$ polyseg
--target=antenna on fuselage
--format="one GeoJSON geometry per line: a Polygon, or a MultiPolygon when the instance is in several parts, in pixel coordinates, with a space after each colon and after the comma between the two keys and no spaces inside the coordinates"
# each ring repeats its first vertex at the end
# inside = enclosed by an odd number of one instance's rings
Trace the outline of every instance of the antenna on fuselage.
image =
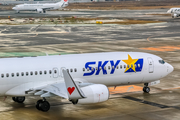
{"type": "Polygon", "coordinates": [[[47,52],[46,55],[47,56],[49,56],[47,52]]]}

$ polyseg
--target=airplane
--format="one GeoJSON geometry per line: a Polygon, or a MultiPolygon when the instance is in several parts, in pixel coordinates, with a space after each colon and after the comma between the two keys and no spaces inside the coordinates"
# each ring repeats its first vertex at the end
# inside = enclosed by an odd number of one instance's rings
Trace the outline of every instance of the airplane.
{"type": "Polygon", "coordinates": [[[21,4],[17,5],[11,9],[18,11],[16,12],[19,13],[21,12],[19,11],[36,11],[40,13],[46,13],[46,10],[53,10],[66,7],[67,5],[68,7],[68,0],[60,0],[62,1],[56,3],[52,3],[38,4],[40,3],[34,4],[21,4]]]}
{"type": "Polygon", "coordinates": [[[175,18],[180,16],[180,8],[172,8],[168,10],[167,13],[170,13],[173,19],[174,18],[175,18]]]}
{"type": "Polygon", "coordinates": [[[147,53],[137,52],[105,52],[103,53],[94,53],[78,54],[64,55],[42,56],[33,57],[13,58],[0,58],[0,65],[1,66],[0,73],[0,96],[6,97],[9,96],[17,103],[23,103],[26,96],[39,96],[43,99],[38,100],[36,104],[36,108],[41,111],[46,112],[50,109],[50,105],[46,98],[57,96],[68,100],[74,104],[89,104],[103,102],[108,100],[110,94],[108,88],[110,86],[119,86],[137,84],[144,83],[143,91],[146,93],[150,93],[150,89],[148,86],[160,83],[160,79],[166,76],[171,73],[175,69],[171,65],[166,62],[161,58],[155,55],[147,53]]]}

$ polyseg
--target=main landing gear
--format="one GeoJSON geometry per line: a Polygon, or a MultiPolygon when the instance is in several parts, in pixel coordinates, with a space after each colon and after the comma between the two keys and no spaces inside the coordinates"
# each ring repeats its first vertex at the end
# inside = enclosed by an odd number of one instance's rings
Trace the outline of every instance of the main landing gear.
{"type": "Polygon", "coordinates": [[[44,97],[42,101],[42,99],[37,101],[36,106],[37,109],[41,111],[46,112],[50,109],[50,105],[48,101],[47,102],[45,98],[44,97]]]}
{"type": "Polygon", "coordinates": [[[145,93],[149,93],[150,92],[150,88],[148,87],[148,83],[144,83],[144,87],[143,90],[145,93]]]}
{"type": "Polygon", "coordinates": [[[12,97],[12,99],[14,102],[23,103],[25,101],[25,97],[12,97]]]}

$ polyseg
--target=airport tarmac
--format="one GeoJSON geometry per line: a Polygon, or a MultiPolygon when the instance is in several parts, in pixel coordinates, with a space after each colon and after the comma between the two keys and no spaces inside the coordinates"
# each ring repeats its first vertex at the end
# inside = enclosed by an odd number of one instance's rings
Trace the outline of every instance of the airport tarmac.
{"type": "Polygon", "coordinates": [[[74,16],[79,17],[100,17],[104,18],[102,17],[113,19],[111,18],[126,19],[141,19],[158,20],[163,20],[168,21],[166,20],[171,20],[171,17],[164,16],[152,15],[153,14],[167,14],[165,13],[169,10],[167,9],[160,9],[142,10],[130,10],[126,9],[120,10],[90,10],[86,9],[82,10],[81,9],[79,10],[74,10],[68,11],[70,10],[54,11],[48,11],[45,13],[41,14],[36,12],[30,11],[21,11],[20,13],[16,13],[16,11],[0,11],[0,18],[6,18],[9,16],[11,16],[11,18],[22,18],[26,17],[28,18],[35,17],[33,18],[46,17],[70,17],[74,16]]]}
{"type": "MultiPolygon", "coordinates": [[[[148,94],[144,94],[142,91],[143,84],[125,86],[117,87],[114,91],[114,88],[109,88],[111,95],[108,101],[101,103],[89,105],[73,105],[64,99],[57,97],[47,99],[51,105],[51,109],[47,112],[38,111],[35,107],[35,102],[41,98],[37,97],[27,97],[26,101],[22,104],[14,103],[11,99],[11,97],[7,97],[4,102],[4,97],[0,97],[0,119],[19,120],[44,120],[75,119],[103,119],[107,120],[112,119],[120,119],[127,120],[131,119],[136,120],[157,120],[161,119],[166,120],[179,120],[180,116],[180,62],[180,44],[179,39],[180,29],[179,19],[172,19],[168,16],[157,17],[157,20],[162,20],[163,18],[165,22],[159,23],[127,25],[105,24],[100,25],[92,24],[73,24],[41,25],[38,24],[34,25],[0,25],[0,56],[15,56],[19,53],[27,54],[31,56],[37,55],[41,53],[55,54],[68,53],[80,53],[122,51],[127,51],[148,52],[160,56],[167,62],[174,66],[174,72],[162,79],[160,84],[150,87],[152,91],[148,94]]],[[[158,12],[162,10],[154,10],[158,12]]],[[[133,14],[133,10],[129,13],[133,14]]],[[[112,17],[114,15],[112,10],[112,17]]],[[[134,14],[137,12],[135,9],[134,14]]],[[[109,11],[109,17],[111,12],[109,11]]],[[[98,15],[102,16],[104,15],[100,14],[98,15]]]]}

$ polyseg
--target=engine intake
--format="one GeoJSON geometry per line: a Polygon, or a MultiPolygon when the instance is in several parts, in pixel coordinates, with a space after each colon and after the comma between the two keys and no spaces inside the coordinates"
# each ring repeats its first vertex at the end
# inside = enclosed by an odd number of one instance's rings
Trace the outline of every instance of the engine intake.
{"type": "Polygon", "coordinates": [[[42,13],[44,11],[41,9],[37,9],[38,14],[39,13],[42,13]]]}

